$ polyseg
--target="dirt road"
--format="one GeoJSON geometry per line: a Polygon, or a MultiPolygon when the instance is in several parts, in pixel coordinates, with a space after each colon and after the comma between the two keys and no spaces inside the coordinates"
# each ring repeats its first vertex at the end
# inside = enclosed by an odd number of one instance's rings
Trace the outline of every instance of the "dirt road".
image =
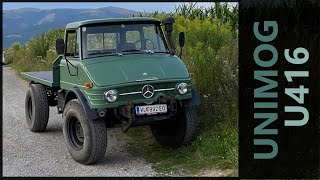
{"type": "Polygon", "coordinates": [[[108,129],[108,147],[104,159],[97,164],[85,166],[75,162],[69,154],[65,143],[61,127],[62,121],[61,114],[57,114],[57,108],[50,108],[50,117],[46,132],[40,133],[34,133],[29,130],[25,118],[24,106],[25,94],[28,88],[28,83],[19,78],[9,67],[4,67],[3,70],[3,176],[155,176],[157,174],[146,161],[140,158],[130,156],[121,147],[124,143],[115,138],[116,134],[122,133],[120,129],[108,129]]]}

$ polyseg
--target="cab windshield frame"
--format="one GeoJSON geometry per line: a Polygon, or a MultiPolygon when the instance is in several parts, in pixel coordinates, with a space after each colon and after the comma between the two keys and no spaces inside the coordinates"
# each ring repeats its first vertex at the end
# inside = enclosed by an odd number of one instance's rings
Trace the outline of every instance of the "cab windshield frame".
{"type": "MultiPolygon", "coordinates": [[[[160,24],[160,22],[150,21],[142,22],[116,22],[108,23],[90,24],[79,27],[80,35],[81,51],[81,55],[83,60],[97,57],[109,56],[120,55],[133,54],[156,53],[164,53],[169,54],[169,47],[160,24]],[[93,55],[89,55],[87,50],[88,44],[87,40],[88,30],[90,33],[90,28],[96,28],[94,27],[101,28],[102,31],[101,34],[109,33],[115,33],[120,34],[118,38],[122,38],[120,43],[126,43],[127,39],[125,33],[131,30],[139,31],[140,36],[141,50],[134,50],[129,52],[119,51],[115,49],[117,51],[109,53],[110,52],[93,55]],[[152,27],[152,25],[155,29],[155,33],[159,36],[156,36],[157,42],[152,42],[153,45],[157,44],[157,48],[159,48],[159,51],[147,50],[146,47],[146,39],[150,39],[145,37],[143,30],[144,27],[152,27]],[[108,31],[108,26],[120,26],[114,31],[108,31]],[[128,26],[134,29],[126,29],[128,26]],[[106,27],[105,31],[100,27],[106,27]],[[140,31],[134,28],[139,28],[140,25],[140,31]],[[141,49],[144,45],[145,49],[141,49]],[[143,44],[143,40],[145,41],[143,44]]],[[[103,52],[104,51],[107,50],[103,47],[103,52]]],[[[116,44],[117,47],[120,44],[116,44]]],[[[103,41],[103,45],[104,46],[104,39],[103,41]]]]}

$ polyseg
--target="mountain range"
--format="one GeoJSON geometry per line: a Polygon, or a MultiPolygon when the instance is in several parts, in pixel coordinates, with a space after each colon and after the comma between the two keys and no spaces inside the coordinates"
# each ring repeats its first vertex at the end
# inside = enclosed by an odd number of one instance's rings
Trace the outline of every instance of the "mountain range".
{"type": "Polygon", "coordinates": [[[125,17],[130,17],[139,12],[127,9],[109,6],[110,7],[106,7],[95,9],[47,9],[25,8],[16,9],[3,11],[3,47],[6,48],[10,47],[14,42],[19,42],[24,45],[29,39],[33,37],[37,34],[41,34],[41,32],[56,28],[64,28],[66,24],[71,22],[90,19],[112,18],[125,17]]]}

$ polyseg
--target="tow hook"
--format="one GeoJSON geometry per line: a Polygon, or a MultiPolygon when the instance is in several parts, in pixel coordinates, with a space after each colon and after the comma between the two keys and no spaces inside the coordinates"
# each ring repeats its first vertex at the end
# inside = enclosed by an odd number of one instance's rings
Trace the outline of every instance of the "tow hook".
{"type": "Polygon", "coordinates": [[[104,109],[98,109],[98,112],[97,110],[99,117],[103,118],[101,117],[103,117],[107,114],[106,113],[104,109]]]}
{"type": "Polygon", "coordinates": [[[170,110],[171,108],[170,113],[171,117],[172,116],[176,115],[177,109],[177,103],[175,99],[173,98],[175,97],[171,97],[170,102],[170,110]]]}
{"type": "Polygon", "coordinates": [[[122,125],[122,129],[124,133],[126,133],[130,127],[135,118],[134,111],[133,112],[133,107],[134,107],[131,100],[129,100],[127,104],[127,114],[129,119],[128,122],[124,122],[123,120],[121,121],[122,125]]]}

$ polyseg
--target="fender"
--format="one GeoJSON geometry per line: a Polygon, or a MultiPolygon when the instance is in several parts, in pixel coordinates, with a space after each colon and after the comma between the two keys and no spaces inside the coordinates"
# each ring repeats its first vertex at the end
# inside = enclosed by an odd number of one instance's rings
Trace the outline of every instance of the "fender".
{"type": "Polygon", "coordinates": [[[187,107],[196,106],[201,104],[201,100],[199,96],[196,92],[196,91],[192,89],[192,98],[185,101],[184,102],[184,106],[187,107]]]}
{"type": "Polygon", "coordinates": [[[100,118],[97,113],[97,112],[90,108],[90,107],[87,102],[87,100],[83,94],[80,90],[80,89],[76,87],[72,89],[67,92],[65,98],[67,101],[67,98],[69,94],[69,93],[73,93],[75,94],[77,98],[80,102],[84,111],[85,115],[88,120],[93,120],[98,119],[100,118]]]}

